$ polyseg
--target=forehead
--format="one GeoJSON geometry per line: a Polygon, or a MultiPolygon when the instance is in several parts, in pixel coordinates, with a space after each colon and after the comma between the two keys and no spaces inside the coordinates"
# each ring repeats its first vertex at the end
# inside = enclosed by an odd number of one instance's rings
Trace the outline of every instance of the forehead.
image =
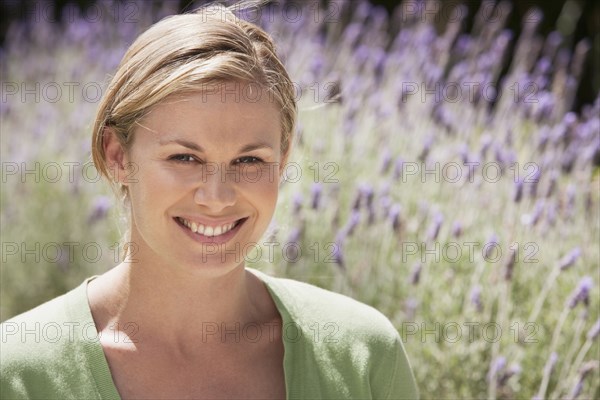
{"type": "Polygon", "coordinates": [[[268,91],[256,84],[233,82],[223,83],[203,86],[201,90],[171,95],[153,107],[149,113],[140,121],[138,132],[147,134],[157,140],[165,137],[174,135],[188,139],[225,141],[230,140],[237,141],[262,139],[279,143],[282,134],[281,113],[280,109],[268,91]]]}

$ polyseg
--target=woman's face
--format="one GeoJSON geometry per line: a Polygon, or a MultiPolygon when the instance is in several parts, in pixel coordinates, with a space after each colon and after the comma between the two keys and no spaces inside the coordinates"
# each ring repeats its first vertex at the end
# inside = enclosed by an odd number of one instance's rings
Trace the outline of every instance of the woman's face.
{"type": "Polygon", "coordinates": [[[280,151],[281,134],[280,113],[273,101],[264,90],[257,93],[258,87],[231,82],[220,89],[171,97],[155,107],[140,123],[134,132],[133,144],[122,160],[133,165],[128,183],[132,214],[132,240],[138,256],[159,259],[167,265],[177,265],[191,269],[235,267],[241,264],[268,227],[276,205],[280,175],[285,156],[280,151]]]}

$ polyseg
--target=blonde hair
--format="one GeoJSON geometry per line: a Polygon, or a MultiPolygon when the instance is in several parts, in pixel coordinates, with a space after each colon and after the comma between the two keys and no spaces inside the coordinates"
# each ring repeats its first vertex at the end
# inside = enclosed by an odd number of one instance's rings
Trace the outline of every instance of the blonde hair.
{"type": "Polygon", "coordinates": [[[208,5],[188,13],[166,17],[141,34],[128,49],[101,100],[94,123],[92,141],[92,158],[97,171],[106,178],[117,195],[121,196],[125,206],[128,198],[127,186],[114,182],[108,170],[103,144],[106,128],[111,128],[124,150],[128,152],[133,142],[133,133],[137,122],[151,111],[154,106],[174,94],[205,91],[209,85],[221,84],[233,81],[250,83],[266,90],[269,96],[281,110],[281,125],[282,129],[281,146],[282,154],[286,154],[290,149],[297,116],[296,94],[294,86],[286,70],[276,53],[274,43],[267,33],[259,27],[236,16],[231,9],[240,10],[240,4],[256,6],[256,2],[245,2],[228,7],[217,4],[208,5]]]}

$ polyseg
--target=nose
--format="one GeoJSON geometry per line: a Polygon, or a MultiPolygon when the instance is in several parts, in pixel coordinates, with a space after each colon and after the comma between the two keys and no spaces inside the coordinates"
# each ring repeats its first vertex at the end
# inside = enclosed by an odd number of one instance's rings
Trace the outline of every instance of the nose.
{"type": "Polygon", "coordinates": [[[234,204],[236,200],[236,190],[231,181],[226,176],[224,178],[220,173],[216,172],[217,173],[205,175],[197,188],[194,195],[194,200],[197,204],[205,207],[212,212],[217,213],[234,204]]]}

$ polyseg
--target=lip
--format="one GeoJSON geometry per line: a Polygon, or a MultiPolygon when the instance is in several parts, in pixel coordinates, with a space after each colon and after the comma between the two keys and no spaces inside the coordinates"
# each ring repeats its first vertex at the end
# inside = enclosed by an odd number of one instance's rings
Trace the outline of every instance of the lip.
{"type": "Polygon", "coordinates": [[[219,225],[239,221],[234,228],[222,235],[210,237],[193,232],[175,217],[173,219],[176,224],[192,239],[196,242],[206,244],[222,244],[226,243],[232,239],[246,222],[248,217],[231,220],[223,220],[223,222],[216,223],[214,220],[207,224],[205,220],[199,220],[195,218],[189,219],[184,216],[180,217],[193,222],[203,221],[208,226],[221,226],[219,225]]]}

